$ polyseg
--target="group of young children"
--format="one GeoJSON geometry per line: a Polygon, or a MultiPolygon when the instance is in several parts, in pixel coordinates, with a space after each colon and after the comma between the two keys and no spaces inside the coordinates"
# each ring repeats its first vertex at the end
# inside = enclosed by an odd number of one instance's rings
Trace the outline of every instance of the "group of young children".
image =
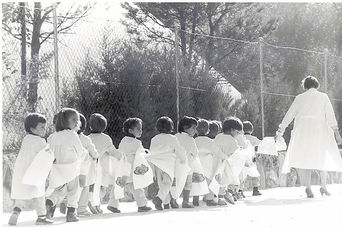
{"type": "Polygon", "coordinates": [[[200,205],[200,195],[207,206],[222,206],[244,197],[242,187],[243,183],[248,176],[252,177],[253,195],[262,195],[258,190],[259,182],[259,176],[257,168],[258,161],[255,157],[255,151],[260,141],[256,137],[252,136],[253,126],[249,121],[242,122],[237,117],[230,117],[221,122],[184,116],[179,122],[178,131],[174,136],[174,123],[169,117],[163,116],[156,121],[156,128],[159,134],[153,137],[149,149],[145,149],[139,139],[142,134],[142,120],[138,118],[128,118],[123,124],[124,137],[116,149],[110,137],[103,133],[108,125],[105,117],[97,113],[91,115],[88,122],[91,133],[87,136],[83,134],[87,124],[85,117],[73,108],[63,108],[55,117],[54,122],[56,131],[45,140],[46,119],[43,115],[36,113],[29,114],[25,120],[25,129],[28,134],[24,138],[14,168],[12,183],[11,197],[14,201],[14,207],[8,223],[15,226],[20,213],[27,201],[33,201],[38,217],[36,224],[52,224],[55,210],[59,204],[61,213],[66,213],[66,222],[77,222],[80,216],[103,213],[100,207],[104,189],[110,190],[109,201],[106,209],[114,213],[120,213],[118,200],[124,197],[124,189],[131,191],[138,207],[138,212],[146,212],[152,210],[147,205],[145,190],[149,185],[154,184],[158,185],[158,192],[152,200],[156,210],[180,208],[176,200],[182,196],[181,208],[193,208],[200,205]],[[192,204],[189,197],[193,197],[192,204]]]}

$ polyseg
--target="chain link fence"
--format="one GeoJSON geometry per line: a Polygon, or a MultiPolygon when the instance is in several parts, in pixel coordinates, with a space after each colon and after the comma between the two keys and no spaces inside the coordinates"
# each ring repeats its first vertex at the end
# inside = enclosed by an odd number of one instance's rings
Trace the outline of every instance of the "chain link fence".
{"type": "MultiPolygon", "coordinates": [[[[30,81],[30,69],[26,76],[20,74],[20,42],[4,32],[2,37],[3,45],[2,59],[3,114],[2,130],[3,134],[3,153],[16,154],[25,133],[23,121],[29,111],[27,91],[30,83],[38,82],[37,99],[34,110],[47,116],[48,136],[53,130],[53,116],[63,107],[72,107],[84,114],[87,120],[92,113],[100,113],[108,119],[107,132],[117,147],[123,135],[122,122],[129,117],[140,117],[143,121],[143,135],[141,139],[145,147],[149,147],[150,140],[156,133],[155,122],[159,116],[167,115],[177,122],[177,116],[187,115],[212,120],[221,120],[230,115],[235,115],[244,120],[251,120],[255,127],[255,134],[261,139],[263,123],[261,117],[260,90],[264,98],[264,123],[266,136],[273,136],[282,117],[292,101],[293,97],[301,92],[297,75],[314,74],[321,82],[321,86],[325,89],[325,69],[327,73],[327,92],[333,100],[335,113],[342,113],[341,89],[338,85],[342,83],[342,57],[328,55],[326,69],[324,55],[298,51],[294,52],[291,48],[277,48],[271,45],[263,44],[263,76],[264,88],[260,89],[260,43],[206,36],[198,37],[198,42],[209,42],[211,38],[216,40],[214,47],[221,52],[212,58],[218,61],[214,65],[217,70],[208,69],[202,61],[206,53],[204,49],[193,50],[192,64],[186,64],[186,59],[181,58],[179,89],[179,113],[177,113],[177,105],[175,64],[176,52],[173,44],[157,45],[153,43],[148,44],[123,36],[121,31],[110,21],[99,18],[89,17],[85,26],[75,27],[73,34],[58,35],[59,75],[59,92],[55,91],[56,83],[54,70],[53,53],[54,49],[52,40],[45,42],[40,51],[39,72],[38,81],[30,81]],[[242,89],[244,101],[239,101],[240,95],[230,84],[242,89]],[[60,106],[56,108],[56,99],[59,99],[60,106]],[[284,77],[291,83],[283,83],[284,77]],[[296,64],[299,60],[303,64],[296,64]]],[[[264,186],[275,186],[281,174],[275,170],[267,172],[264,178],[264,186]]],[[[265,170],[279,168],[279,159],[269,157],[264,160],[265,170]]],[[[186,35],[188,40],[193,35],[200,36],[192,33],[186,35]]],[[[29,70],[31,63],[28,59],[27,67],[29,70]]],[[[337,114],[340,123],[342,115],[337,114]]],[[[288,141],[289,135],[285,135],[288,141]]]]}

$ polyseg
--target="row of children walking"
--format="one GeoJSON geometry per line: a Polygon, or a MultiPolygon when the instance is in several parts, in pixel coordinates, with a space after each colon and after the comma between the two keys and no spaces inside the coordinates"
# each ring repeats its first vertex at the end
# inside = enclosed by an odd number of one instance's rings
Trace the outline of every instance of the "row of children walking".
{"type": "Polygon", "coordinates": [[[192,208],[199,205],[199,199],[201,195],[207,206],[227,205],[227,202],[233,204],[240,196],[244,196],[241,187],[247,176],[252,177],[253,187],[253,195],[262,195],[258,190],[259,183],[258,179],[259,175],[256,165],[255,149],[260,141],[252,135],[253,125],[247,121],[243,123],[238,118],[232,117],[227,118],[223,123],[184,116],[179,122],[177,134],[173,135],[174,127],[173,121],[168,117],[162,117],[157,120],[156,127],[159,133],[152,138],[149,150],[144,149],[140,140],[142,133],[142,120],[138,118],[128,118],[123,124],[123,131],[125,135],[116,150],[110,137],[103,133],[107,126],[107,120],[100,114],[95,113],[90,116],[89,123],[91,133],[87,136],[83,134],[87,123],[85,117],[72,108],[64,108],[56,115],[55,124],[56,131],[45,140],[46,119],[43,115],[36,113],[29,114],[25,120],[25,129],[28,134],[24,138],[15,164],[12,183],[11,198],[15,200],[13,212],[8,223],[14,226],[17,222],[18,217],[26,202],[31,200],[34,204],[38,215],[37,224],[52,224],[56,206],[60,204],[61,212],[66,212],[66,222],[75,222],[79,220],[78,216],[89,215],[88,206],[93,214],[103,213],[100,207],[101,189],[111,189],[107,209],[114,213],[120,213],[118,200],[124,197],[124,188],[129,188],[133,195],[138,208],[138,212],[147,212],[153,208],[148,207],[144,189],[155,182],[159,189],[157,194],[152,200],[156,210],[180,208],[176,200],[182,195],[182,208],[192,208]],[[49,185],[46,189],[46,178],[49,185]],[[190,204],[190,197],[194,198],[190,204]]]}

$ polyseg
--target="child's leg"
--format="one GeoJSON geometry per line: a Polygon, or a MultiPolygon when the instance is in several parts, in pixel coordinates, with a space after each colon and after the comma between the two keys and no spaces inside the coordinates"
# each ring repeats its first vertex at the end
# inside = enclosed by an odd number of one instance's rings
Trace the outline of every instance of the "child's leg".
{"type": "Polygon", "coordinates": [[[78,203],[80,196],[80,192],[78,176],[71,181],[67,183],[67,196],[66,194],[67,202],[67,207],[70,208],[68,207],[78,208],[78,203]]]}
{"type": "Polygon", "coordinates": [[[183,197],[182,208],[194,208],[194,206],[192,206],[189,202],[190,192],[192,184],[192,174],[189,174],[187,177],[185,185],[183,191],[183,197]]]}
{"type": "Polygon", "coordinates": [[[23,200],[15,200],[14,205],[14,207],[12,213],[8,222],[9,225],[16,225],[17,223],[18,218],[20,214],[20,213],[24,207],[25,201],[23,200]]]}
{"type": "Polygon", "coordinates": [[[162,204],[165,199],[169,193],[172,185],[172,181],[168,174],[167,174],[157,167],[155,167],[155,172],[159,188],[158,192],[156,196],[152,201],[154,204],[157,210],[162,210],[162,204]]]}
{"type": "Polygon", "coordinates": [[[38,220],[37,218],[36,223],[38,225],[48,224],[52,224],[54,222],[51,219],[47,218],[47,213],[45,205],[45,196],[44,196],[37,198],[33,198],[32,201],[33,203],[38,216],[38,220]]]}
{"type": "Polygon", "coordinates": [[[258,177],[253,177],[251,178],[253,189],[253,194],[251,195],[255,196],[262,195],[259,191],[258,188],[259,190],[260,184],[260,178],[258,177]]]}
{"type": "Polygon", "coordinates": [[[164,172],[158,168],[156,168],[157,180],[159,188],[159,190],[157,196],[158,197],[163,201],[169,194],[170,190],[172,186],[172,181],[169,175],[164,172]]]}
{"type": "Polygon", "coordinates": [[[34,206],[35,210],[36,210],[38,216],[46,216],[47,210],[46,212],[45,200],[45,196],[43,196],[38,198],[34,198],[32,199],[34,206]]]}
{"type": "Polygon", "coordinates": [[[89,186],[84,186],[86,187],[81,188],[80,199],[79,197],[78,206],[77,213],[84,213],[88,212],[87,209],[89,198],[89,186]]]}
{"type": "Polygon", "coordinates": [[[50,219],[54,216],[54,212],[57,204],[58,204],[63,201],[67,193],[67,188],[66,184],[63,185],[55,189],[50,196],[46,197],[46,204],[47,214],[47,218],[50,219]]]}
{"type": "Polygon", "coordinates": [[[111,187],[110,197],[109,195],[109,200],[108,204],[107,209],[114,213],[120,213],[120,210],[118,209],[119,205],[119,203],[117,199],[115,198],[114,187],[116,187],[116,185],[113,185],[112,189],[111,187]]]}
{"type": "Polygon", "coordinates": [[[147,200],[143,189],[134,189],[134,187],[133,182],[129,183],[128,182],[128,186],[132,192],[133,196],[136,201],[138,208],[138,212],[143,212],[150,211],[151,209],[151,208],[146,206],[147,202],[147,200]]]}
{"type": "MultiPolygon", "coordinates": [[[[205,195],[205,199],[208,200],[213,200],[214,198],[214,194],[209,188],[209,193],[205,195]]],[[[211,181],[209,178],[206,178],[207,184],[210,185],[211,181]]]]}
{"type": "Polygon", "coordinates": [[[67,212],[66,221],[69,222],[76,222],[79,220],[75,212],[75,211],[78,207],[78,203],[80,195],[79,184],[79,178],[77,177],[71,181],[67,183],[67,212]]]}

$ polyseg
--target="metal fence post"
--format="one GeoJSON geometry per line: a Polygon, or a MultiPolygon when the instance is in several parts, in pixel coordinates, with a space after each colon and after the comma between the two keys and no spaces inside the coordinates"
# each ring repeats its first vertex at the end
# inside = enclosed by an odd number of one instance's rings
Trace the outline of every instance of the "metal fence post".
{"type": "Polygon", "coordinates": [[[58,112],[60,107],[59,90],[59,75],[58,56],[58,47],[57,28],[57,15],[56,11],[57,5],[58,4],[54,3],[53,16],[54,37],[54,63],[55,81],[55,104],[56,112],[58,112]]]}
{"type": "Polygon", "coordinates": [[[328,73],[328,49],[325,49],[324,52],[324,88],[326,93],[328,94],[328,81],[327,77],[328,73]]]}
{"type": "Polygon", "coordinates": [[[178,29],[176,26],[175,31],[175,55],[176,63],[175,67],[176,85],[176,110],[177,122],[177,126],[175,127],[178,127],[179,121],[179,57],[178,34],[178,29]]]}
{"type": "Polygon", "coordinates": [[[265,135],[265,131],[264,118],[264,105],[263,88],[263,39],[261,38],[259,38],[259,61],[260,79],[260,90],[261,108],[261,119],[262,135],[262,139],[265,135]]]}

